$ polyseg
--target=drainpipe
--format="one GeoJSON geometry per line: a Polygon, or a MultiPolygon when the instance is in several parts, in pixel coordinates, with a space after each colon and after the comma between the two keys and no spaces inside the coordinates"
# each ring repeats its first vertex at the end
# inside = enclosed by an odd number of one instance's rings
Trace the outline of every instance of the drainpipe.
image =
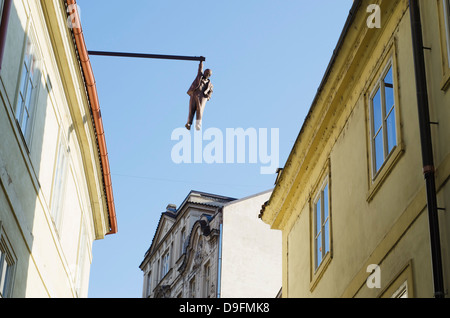
{"type": "Polygon", "coordinates": [[[415,72],[417,95],[420,135],[421,141],[423,168],[423,172],[426,183],[427,201],[429,224],[432,263],[434,286],[434,294],[435,298],[445,298],[444,288],[439,229],[437,200],[436,196],[435,175],[435,171],[433,159],[433,151],[430,124],[430,120],[428,98],[423,44],[421,18],[419,5],[417,0],[409,0],[411,22],[412,38],[415,72]]]}
{"type": "Polygon", "coordinates": [[[223,234],[223,223],[221,223],[219,227],[219,232],[220,230],[219,237],[219,243],[218,260],[218,264],[217,275],[218,279],[217,284],[217,298],[221,298],[221,285],[222,265],[222,246],[223,240],[222,242],[223,234]]]}
{"type": "Polygon", "coordinates": [[[5,0],[4,3],[3,10],[1,18],[0,31],[0,71],[1,71],[6,42],[7,32],[9,21],[10,12],[11,10],[12,0],[5,0]]]}

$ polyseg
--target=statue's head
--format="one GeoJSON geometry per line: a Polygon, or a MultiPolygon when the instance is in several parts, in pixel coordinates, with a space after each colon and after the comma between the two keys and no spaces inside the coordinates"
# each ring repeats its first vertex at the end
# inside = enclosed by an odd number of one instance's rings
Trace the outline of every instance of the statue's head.
{"type": "Polygon", "coordinates": [[[210,69],[206,69],[204,72],[204,76],[207,80],[212,74],[212,71],[210,69]]]}

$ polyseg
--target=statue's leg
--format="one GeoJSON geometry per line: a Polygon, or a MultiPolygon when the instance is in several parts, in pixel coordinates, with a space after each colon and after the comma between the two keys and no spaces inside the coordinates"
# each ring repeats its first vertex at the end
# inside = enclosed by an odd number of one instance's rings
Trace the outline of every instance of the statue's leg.
{"type": "Polygon", "coordinates": [[[190,129],[190,128],[192,124],[195,112],[197,107],[196,108],[195,98],[193,97],[191,97],[189,103],[189,111],[187,123],[185,126],[189,131],[190,129]]]}
{"type": "Polygon", "coordinates": [[[197,114],[196,129],[199,130],[201,129],[202,123],[203,114],[206,102],[206,100],[205,98],[201,98],[199,101],[197,110],[197,114]]]}

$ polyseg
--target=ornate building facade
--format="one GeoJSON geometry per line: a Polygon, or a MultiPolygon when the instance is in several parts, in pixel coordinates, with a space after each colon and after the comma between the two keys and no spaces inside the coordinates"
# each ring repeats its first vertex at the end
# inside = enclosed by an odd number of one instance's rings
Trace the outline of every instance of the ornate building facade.
{"type": "Polygon", "coordinates": [[[158,298],[204,298],[237,297],[275,297],[281,288],[281,233],[272,230],[257,218],[262,204],[270,197],[271,190],[259,194],[238,200],[231,198],[195,191],[191,191],[178,209],[173,205],[168,205],[166,211],[162,213],[153,241],[140,266],[144,274],[143,297],[158,298]]]}
{"type": "Polygon", "coordinates": [[[173,205],[168,205],[166,211],[162,213],[158,226],[151,245],[139,267],[144,273],[143,297],[158,298],[215,298],[218,293],[218,280],[220,256],[220,239],[221,211],[225,204],[235,199],[196,191],[191,191],[178,209],[173,205]]]}

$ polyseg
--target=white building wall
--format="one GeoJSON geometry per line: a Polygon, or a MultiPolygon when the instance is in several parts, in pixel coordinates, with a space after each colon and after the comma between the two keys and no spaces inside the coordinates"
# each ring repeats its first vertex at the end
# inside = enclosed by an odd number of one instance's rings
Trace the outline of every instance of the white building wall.
{"type": "Polygon", "coordinates": [[[0,79],[0,239],[8,242],[9,253],[14,257],[14,273],[8,297],[87,297],[90,265],[92,260],[92,245],[98,233],[107,226],[99,223],[94,224],[94,213],[104,212],[104,206],[92,202],[100,202],[103,190],[101,176],[96,169],[99,165],[92,124],[88,110],[87,98],[81,80],[81,71],[75,57],[71,39],[68,35],[58,45],[58,54],[50,32],[68,34],[63,8],[64,1],[54,0],[39,1],[31,0],[14,0],[10,16],[5,52],[0,79]],[[39,58],[39,78],[31,121],[32,128],[30,141],[24,142],[15,120],[15,107],[18,98],[20,75],[26,36],[33,35],[39,58]],[[57,169],[56,160],[61,139],[69,148],[65,181],[66,186],[60,224],[56,225],[52,215],[53,195],[56,190],[54,178],[57,169]],[[90,151],[94,169],[86,169],[86,154],[90,151]],[[45,10],[53,10],[62,16],[46,16],[45,10]],[[59,30],[49,29],[49,21],[58,26],[59,30]],[[81,114],[77,119],[72,113],[81,114]],[[84,114],[86,120],[79,120],[84,114]]]}
{"type": "Polygon", "coordinates": [[[262,206],[270,197],[272,190],[226,204],[223,209],[222,263],[221,278],[220,284],[221,288],[221,298],[275,298],[282,286],[281,255],[282,242],[281,231],[271,230],[270,226],[261,221],[258,217],[262,206]]]}

